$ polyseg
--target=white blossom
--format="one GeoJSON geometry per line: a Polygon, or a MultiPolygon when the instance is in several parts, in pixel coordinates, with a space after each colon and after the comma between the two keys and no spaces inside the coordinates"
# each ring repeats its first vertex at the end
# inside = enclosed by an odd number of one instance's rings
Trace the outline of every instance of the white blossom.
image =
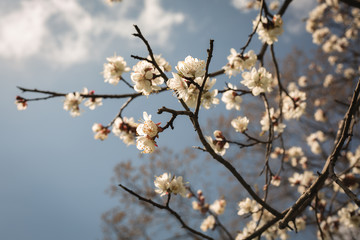
{"type": "Polygon", "coordinates": [[[349,162],[350,166],[353,166],[352,171],[352,173],[356,174],[360,174],[360,146],[358,146],[355,152],[356,153],[348,152],[347,151],[346,156],[349,162]]]}
{"type": "MultiPolygon", "coordinates": [[[[154,55],[154,58],[156,62],[161,69],[162,70],[166,72],[172,71],[171,70],[172,68],[170,64],[162,57],[160,56],[162,55],[154,55]]],[[[149,56],[148,55],[147,59],[151,60],[151,57],[149,56]]]]}
{"type": "Polygon", "coordinates": [[[103,125],[98,123],[94,123],[92,127],[92,131],[95,133],[94,138],[94,139],[98,140],[98,139],[103,141],[103,140],[107,139],[109,132],[110,134],[110,130],[108,130],[108,128],[103,126],[103,125]]]}
{"type": "Polygon", "coordinates": [[[80,108],[79,106],[83,100],[83,96],[82,98],[79,92],[74,92],[76,93],[68,93],[65,98],[65,100],[63,106],[64,110],[69,111],[70,111],[70,115],[73,117],[80,116],[80,108]]]}
{"type": "Polygon", "coordinates": [[[229,83],[228,86],[231,90],[227,90],[227,91],[223,93],[221,100],[226,104],[226,109],[229,110],[233,109],[234,108],[239,111],[241,108],[240,104],[242,103],[242,98],[233,90],[237,90],[236,86],[233,86],[233,85],[229,83]]]}
{"type": "Polygon", "coordinates": [[[17,107],[17,110],[22,111],[20,110],[25,110],[27,107],[27,101],[23,98],[19,96],[16,96],[16,100],[15,103],[17,107]]]}
{"type": "Polygon", "coordinates": [[[231,123],[232,127],[234,128],[236,132],[240,132],[242,133],[246,131],[247,130],[248,122],[249,124],[249,119],[246,117],[242,117],[241,116],[237,117],[238,118],[232,120],[231,123]]]}
{"type": "Polygon", "coordinates": [[[191,56],[187,56],[184,61],[179,61],[176,67],[175,67],[178,72],[179,75],[183,77],[185,77],[193,79],[199,77],[203,77],[205,73],[205,62],[204,60],[200,60],[191,56]]]}
{"type": "MultiPolygon", "coordinates": [[[[102,106],[102,98],[100,97],[96,98],[94,97],[90,97],[84,104],[84,106],[89,107],[90,110],[94,110],[96,107],[101,106],[102,106]]],[[[82,94],[87,95],[94,95],[95,92],[94,91],[90,91],[90,93],[87,88],[84,88],[82,92],[82,94]]]]}
{"type": "Polygon", "coordinates": [[[131,79],[135,85],[134,87],[135,91],[140,92],[144,95],[148,95],[154,91],[157,91],[161,89],[159,86],[160,85],[164,82],[164,79],[158,76],[159,74],[158,70],[150,63],[147,61],[143,60],[138,62],[134,67],[133,65],[133,71],[131,74],[131,79]]]}
{"type": "Polygon", "coordinates": [[[209,209],[214,213],[217,215],[220,215],[224,213],[226,205],[226,201],[225,199],[221,199],[219,200],[215,200],[213,204],[210,205],[209,209]]]}
{"type": "MultiPolygon", "coordinates": [[[[280,113],[279,109],[275,112],[274,108],[270,108],[270,116],[274,131],[280,133],[281,133],[285,130],[283,129],[287,126],[285,124],[279,121],[280,119],[280,113]]],[[[269,130],[270,128],[269,116],[268,112],[265,112],[260,122],[260,123],[262,127],[262,132],[265,132],[269,130]]]]}
{"type": "Polygon", "coordinates": [[[177,177],[171,177],[171,173],[164,173],[158,177],[155,178],[154,182],[155,188],[156,186],[155,192],[159,194],[162,196],[171,193],[176,194],[174,195],[179,194],[183,197],[186,197],[186,189],[184,185],[183,179],[181,176],[177,177]]]}
{"type": "Polygon", "coordinates": [[[314,114],[315,121],[322,122],[326,122],[327,120],[327,118],[325,112],[321,109],[317,109],[315,113],[314,114]]]}
{"type": "Polygon", "coordinates": [[[270,21],[266,18],[262,16],[261,21],[258,25],[259,17],[258,15],[257,19],[253,21],[253,28],[255,28],[257,24],[258,24],[257,32],[262,43],[266,43],[270,45],[278,41],[278,36],[280,36],[283,32],[283,23],[282,19],[280,15],[274,15],[272,20],[270,21]]]}
{"type": "Polygon", "coordinates": [[[253,95],[256,96],[263,92],[270,92],[272,91],[271,84],[273,80],[272,77],[271,73],[267,72],[265,68],[264,67],[260,67],[258,71],[254,66],[251,71],[252,72],[245,72],[241,75],[244,80],[240,82],[248,87],[252,92],[253,95]]]}
{"type": "Polygon", "coordinates": [[[317,132],[310,134],[306,139],[307,143],[311,149],[311,151],[315,154],[320,154],[322,150],[321,149],[320,143],[325,141],[326,139],[326,137],[322,131],[317,131],[317,132]]]}
{"type": "Polygon", "coordinates": [[[298,119],[302,116],[305,111],[306,107],[306,93],[298,90],[299,89],[295,89],[295,90],[289,92],[289,96],[285,95],[284,94],[283,105],[283,110],[284,118],[288,120],[291,119],[298,119]]]}
{"type": "Polygon", "coordinates": [[[251,198],[246,198],[246,199],[239,202],[238,204],[239,208],[238,215],[243,215],[249,213],[253,213],[259,211],[259,208],[260,210],[258,203],[254,200],[249,199],[251,198]]]}
{"type": "Polygon", "coordinates": [[[360,209],[356,204],[352,203],[348,203],[346,207],[341,208],[338,212],[339,218],[340,218],[340,222],[346,226],[346,227],[355,228],[359,228],[360,226],[360,209]]]}
{"type": "Polygon", "coordinates": [[[136,129],[138,125],[139,124],[135,123],[133,118],[129,118],[125,117],[121,118],[120,117],[116,118],[112,126],[112,132],[122,140],[127,146],[130,145],[135,144],[136,129]]]}
{"type": "Polygon", "coordinates": [[[148,115],[147,112],[143,112],[143,116],[144,120],[143,123],[138,125],[136,131],[140,136],[146,136],[146,135],[151,138],[154,138],[158,133],[158,124],[155,124],[151,119],[151,115],[148,115]]]}
{"type": "Polygon", "coordinates": [[[178,99],[182,99],[186,102],[189,96],[188,89],[188,84],[186,79],[182,78],[179,74],[175,73],[172,73],[173,77],[174,78],[170,78],[167,82],[168,87],[173,90],[174,90],[176,94],[178,99]]]}
{"type": "Polygon", "coordinates": [[[226,75],[229,75],[229,79],[231,76],[235,76],[242,71],[251,69],[255,64],[257,60],[257,56],[253,50],[251,50],[246,53],[242,55],[239,53],[233,48],[231,48],[230,51],[231,54],[227,57],[228,61],[228,63],[223,68],[225,71],[226,75]]]}
{"type": "Polygon", "coordinates": [[[204,232],[205,232],[209,229],[213,229],[215,224],[215,220],[214,216],[210,215],[205,219],[204,219],[200,227],[200,229],[204,232]]]}
{"type": "Polygon", "coordinates": [[[324,80],[323,86],[326,88],[330,86],[330,84],[332,84],[334,80],[334,78],[332,74],[327,74],[324,80]]]}
{"type": "Polygon", "coordinates": [[[124,72],[128,72],[131,70],[130,67],[126,66],[127,64],[123,57],[114,55],[115,56],[106,58],[108,62],[104,64],[104,68],[103,73],[105,79],[104,81],[114,85],[117,85],[121,78],[121,77],[124,72]]]}
{"type": "Polygon", "coordinates": [[[229,143],[225,140],[213,140],[211,136],[206,136],[206,139],[211,147],[214,151],[216,153],[222,156],[226,153],[226,149],[230,148],[229,147],[229,143]]]}

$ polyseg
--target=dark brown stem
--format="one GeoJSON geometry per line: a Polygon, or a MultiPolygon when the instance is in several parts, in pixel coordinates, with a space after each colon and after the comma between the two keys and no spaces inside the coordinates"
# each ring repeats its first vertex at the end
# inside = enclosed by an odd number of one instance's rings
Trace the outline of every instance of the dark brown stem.
{"type": "Polygon", "coordinates": [[[147,199],[143,197],[131,190],[121,184],[119,184],[120,187],[130,194],[136,197],[141,201],[145,202],[152,205],[157,208],[162,209],[167,211],[172,215],[179,221],[183,228],[187,229],[187,230],[196,235],[205,239],[209,239],[211,240],[214,239],[202,233],[197,231],[186,224],[178,213],[169,207],[169,203],[170,197],[168,197],[168,200],[165,206],[155,202],[150,199],[147,199]]]}

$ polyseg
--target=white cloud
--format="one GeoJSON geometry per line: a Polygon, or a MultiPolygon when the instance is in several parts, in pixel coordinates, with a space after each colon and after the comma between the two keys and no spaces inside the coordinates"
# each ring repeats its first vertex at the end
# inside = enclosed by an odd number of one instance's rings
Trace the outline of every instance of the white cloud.
{"type": "Polygon", "coordinates": [[[0,20],[0,57],[20,60],[27,59],[34,56],[38,56],[47,59],[56,64],[67,65],[84,61],[92,55],[97,46],[107,40],[119,37],[134,41],[131,35],[134,31],[133,24],[138,24],[151,40],[152,44],[157,45],[162,45],[169,40],[174,26],[183,22],[186,19],[182,13],[167,12],[161,5],[161,0],[141,0],[125,1],[117,6],[103,8],[106,12],[97,12],[95,15],[85,8],[76,0],[50,0],[46,1],[42,0],[30,0],[21,2],[18,8],[4,14],[0,20]],[[139,10],[139,6],[143,6],[139,10]]]}

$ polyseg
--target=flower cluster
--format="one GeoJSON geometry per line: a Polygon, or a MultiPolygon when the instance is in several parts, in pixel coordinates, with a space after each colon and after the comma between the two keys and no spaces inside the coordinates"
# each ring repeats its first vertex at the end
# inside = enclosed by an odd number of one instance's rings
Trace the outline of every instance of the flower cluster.
{"type": "Polygon", "coordinates": [[[139,124],[136,129],[136,131],[139,136],[138,136],[136,141],[136,145],[139,150],[143,150],[142,153],[152,153],[157,145],[154,139],[159,136],[158,135],[158,131],[159,133],[161,130],[160,126],[159,128],[160,123],[155,124],[151,119],[151,115],[149,115],[145,112],[143,112],[143,119],[144,119],[143,123],[139,124]]]}
{"type": "Polygon", "coordinates": [[[195,108],[198,100],[200,91],[199,87],[206,81],[201,95],[201,104],[205,109],[209,109],[212,105],[217,104],[221,101],[216,97],[218,93],[218,89],[210,90],[216,82],[216,79],[212,79],[208,78],[204,81],[205,70],[205,61],[189,56],[185,58],[185,61],[179,61],[177,66],[175,67],[178,73],[172,73],[173,77],[169,79],[167,83],[168,87],[174,91],[178,99],[182,99],[190,108],[195,108]]]}
{"type": "Polygon", "coordinates": [[[257,69],[253,67],[250,72],[246,72],[242,73],[242,77],[244,80],[240,82],[251,90],[253,95],[256,96],[264,92],[269,92],[273,91],[271,85],[273,80],[272,77],[271,73],[267,72],[265,68],[263,67],[257,69]]]}
{"type": "Polygon", "coordinates": [[[116,118],[112,126],[112,132],[122,140],[127,146],[130,145],[135,144],[136,133],[136,129],[139,125],[133,121],[135,120],[132,118],[122,117],[124,118],[117,117],[119,118],[116,118]]]}
{"type": "Polygon", "coordinates": [[[278,41],[278,36],[282,34],[283,32],[283,23],[282,19],[280,15],[275,15],[274,14],[273,19],[270,20],[262,16],[261,18],[257,17],[257,19],[253,21],[253,25],[254,29],[257,25],[258,26],[256,31],[257,31],[260,40],[264,43],[266,43],[270,45],[278,41]],[[259,20],[261,22],[258,24],[259,20]]]}
{"type": "Polygon", "coordinates": [[[320,154],[322,150],[320,144],[320,143],[325,141],[326,139],[326,138],[325,134],[321,131],[317,131],[317,132],[311,134],[306,138],[307,143],[311,149],[311,152],[315,154],[320,154]]]}
{"type": "Polygon", "coordinates": [[[69,111],[70,111],[70,115],[73,117],[80,116],[80,108],[79,106],[83,100],[83,98],[78,91],[73,93],[68,93],[65,98],[65,100],[63,106],[64,110],[69,111]]]}
{"type": "Polygon", "coordinates": [[[107,139],[108,135],[110,132],[110,131],[106,126],[105,128],[102,124],[96,123],[94,123],[92,127],[92,131],[95,133],[94,138],[94,139],[98,140],[97,139],[104,141],[103,140],[107,139]]]}
{"type": "Polygon", "coordinates": [[[129,72],[131,70],[129,66],[128,68],[126,61],[122,58],[124,57],[114,55],[113,57],[108,57],[107,59],[108,63],[105,63],[104,66],[103,75],[105,79],[104,81],[109,83],[113,85],[117,85],[119,82],[123,73],[125,72],[129,72]]]}
{"type": "Polygon", "coordinates": [[[161,196],[172,193],[176,195],[179,194],[183,197],[186,197],[186,193],[187,191],[184,184],[183,179],[181,176],[177,177],[171,177],[171,173],[163,173],[163,174],[155,178],[154,182],[155,188],[156,186],[155,192],[159,194],[161,196]]]}
{"type": "Polygon", "coordinates": [[[206,138],[211,147],[214,151],[216,153],[222,156],[226,153],[226,149],[230,148],[229,147],[229,144],[225,138],[222,134],[222,132],[218,130],[217,130],[215,131],[214,132],[215,140],[210,136],[206,136],[206,138]]]}
{"type": "Polygon", "coordinates": [[[230,51],[231,54],[227,57],[228,61],[228,63],[223,68],[225,71],[226,75],[229,75],[229,79],[231,76],[235,76],[241,72],[245,70],[248,70],[252,68],[255,64],[257,60],[257,56],[253,50],[251,50],[246,53],[242,55],[239,53],[233,48],[231,48],[230,51]]]}
{"type": "Polygon", "coordinates": [[[301,91],[299,91],[295,86],[292,90],[291,86],[289,89],[289,95],[288,97],[285,93],[283,96],[283,111],[284,117],[286,120],[293,119],[298,119],[304,114],[306,107],[306,93],[301,91]]]}
{"type": "Polygon", "coordinates": [[[286,126],[285,124],[280,121],[280,113],[279,109],[275,112],[274,108],[270,108],[270,112],[265,112],[260,122],[260,123],[262,127],[262,134],[270,129],[270,125],[269,116],[270,114],[271,123],[275,132],[282,133],[284,130],[286,126]]]}
{"type": "Polygon", "coordinates": [[[131,79],[135,85],[134,87],[135,91],[140,92],[144,95],[149,95],[153,91],[157,91],[161,89],[159,86],[160,85],[164,82],[164,79],[159,76],[159,72],[150,62],[143,60],[137,63],[133,68],[133,72],[131,74],[131,79]]]}
{"type": "Polygon", "coordinates": [[[291,186],[298,186],[297,191],[301,194],[309,187],[316,178],[316,177],[313,172],[309,171],[304,171],[303,175],[296,172],[295,172],[292,177],[289,177],[288,180],[290,182],[291,186]]]}

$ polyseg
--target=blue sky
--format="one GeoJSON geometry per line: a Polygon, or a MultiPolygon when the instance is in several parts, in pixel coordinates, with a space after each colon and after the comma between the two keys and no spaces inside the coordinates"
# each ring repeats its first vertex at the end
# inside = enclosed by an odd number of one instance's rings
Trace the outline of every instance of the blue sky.
{"type": "MultiPolygon", "coordinates": [[[[134,23],[139,26],[152,45],[155,53],[160,53],[174,66],[188,55],[202,59],[206,59],[206,50],[210,38],[215,40],[214,58],[211,67],[211,71],[219,70],[225,64],[230,48],[238,49],[244,45],[252,28],[251,24],[257,12],[244,12],[237,8],[244,1],[202,0],[197,1],[151,0],[126,0],[110,7],[101,0],[5,0],[0,3],[0,107],[2,113],[0,143],[0,190],[1,194],[0,217],[0,239],[101,239],[101,214],[119,203],[104,193],[109,186],[114,167],[119,161],[138,157],[138,151],[134,146],[127,147],[114,135],[104,142],[94,141],[91,127],[94,122],[107,124],[117,113],[123,101],[104,100],[104,105],[93,111],[85,109],[81,117],[73,118],[63,108],[63,99],[54,99],[42,102],[30,102],[27,111],[17,111],[14,102],[16,95],[22,95],[16,86],[64,92],[81,91],[84,86],[99,93],[124,93],[130,91],[123,85],[113,86],[105,83],[101,74],[105,59],[115,53],[124,57],[130,67],[137,62],[130,58],[131,54],[146,56],[147,52],[141,41],[132,36],[134,23]]],[[[284,56],[291,51],[293,44],[304,49],[311,45],[311,37],[305,33],[302,19],[306,17],[313,1],[294,1],[293,5],[284,18],[285,32],[275,47],[281,48],[277,55],[284,56]]],[[[163,117],[155,114],[157,108],[163,106],[164,98],[151,96],[145,101],[136,101],[124,114],[129,117],[141,118],[144,110],[152,114],[155,121],[167,121],[163,117]]],[[[175,148],[175,139],[185,130],[180,128],[158,140],[160,144],[175,148]]],[[[257,52],[261,43],[255,39],[249,47],[257,52]]],[[[176,106],[176,98],[169,101],[170,106],[176,106]]],[[[228,81],[228,77],[224,76],[217,80],[228,81]]]]}

